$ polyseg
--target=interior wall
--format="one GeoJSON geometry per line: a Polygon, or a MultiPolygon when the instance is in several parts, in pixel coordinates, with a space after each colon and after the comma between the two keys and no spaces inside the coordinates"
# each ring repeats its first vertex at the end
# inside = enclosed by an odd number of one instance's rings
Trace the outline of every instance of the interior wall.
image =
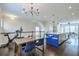
{"type": "MultiPolygon", "coordinates": [[[[3,44],[7,43],[8,41],[7,37],[4,36],[4,34],[0,34],[0,46],[3,44]]],[[[0,33],[4,32],[4,29],[2,27],[2,22],[1,24],[2,20],[0,17],[0,33]]]]}
{"type": "Polygon", "coordinates": [[[46,32],[55,33],[57,32],[57,21],[56,21],[53,23],[52,19],[51,21],[47,21],[43,22],[43,24],[45,28],[45,30],[46,32]]]}
{"type": "Polygon", "coordinates": [[[8,19],[4,21],[4,27],[5,31],[10,31],[8,32],[12,31],[10,32],[17,30],[21,27],[22,27],[24,31],[34,31],[35,29],[35,24],[28,20],[24,20],[18,19],[12,20],[8,19]]]}
{"type": "MultiPolygon", "coordinates": [[[[4,24],[3,28],[0,28],[0,33],[3,32],[16,32],[14,31],[19,30],[19,29],[22,25],[23,31],[34,31],[35,30],[35,26],[37,26],[32,22],[28,20],[18,19],[13,20],[9,19],[5,18],[7,19],[2,19],[5,21],[3,22],[4,24]]],[[[6,37],[2,34],[0,34],[0,45],[3,44],[7,43],[8,41],[7,37],[6,37]]],[[[15,35],[12,36],[11,34],[10,37],[11,38],[15,35]]],[[[26,35],[28,34],[24,34],[22,35],[26,35]]]]}

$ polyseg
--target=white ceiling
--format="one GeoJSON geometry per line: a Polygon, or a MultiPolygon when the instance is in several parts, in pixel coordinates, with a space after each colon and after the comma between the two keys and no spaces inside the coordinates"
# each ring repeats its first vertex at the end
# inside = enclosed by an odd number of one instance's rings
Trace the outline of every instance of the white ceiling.
{"type": "Polygon", "coordinates": [[[79,19],[79,4],[77,3],[71,3],[73,4],[69,3],[71,4],[67,3],[45,3],[35,4],[34,7],[39,8],[39,13],[40,11],[39,16],[34,16],[36,15],[33,16],[28,13],[26,16],[22,11],[22,8],[26,7],[27,11],[29,7],[28,8],[29,4],[25,3],[27,4],[23,3],[25,4],[21,3],[4,3],[6,4],[1,3],[0,5],[1,11],[3,14],[3,15],[8,14],[12,14],[18,16],[18,18],[26,19],[35,20],[47,21],[52,20],[60,20],[64,19],[62,20],[67,19],[79,19]],[[73,8],[70,9],[67,7],[71,6],[73,8]],[[74,15],[71,14],[74,13],[74,15]]]}

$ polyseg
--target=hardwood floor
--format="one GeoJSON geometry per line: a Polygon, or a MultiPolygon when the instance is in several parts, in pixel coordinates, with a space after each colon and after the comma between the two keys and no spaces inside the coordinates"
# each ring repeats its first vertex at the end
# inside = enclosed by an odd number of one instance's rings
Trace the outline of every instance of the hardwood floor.
{"type": "Polygon", "coordinates": [[[78,39],[74,38],[71,37],[71,38],[62,45],[60,47],[56,48],[52,46],[49,46],[48,44],[47,49],[47,55],[50,56],[54,56],[52,55],[57,56],[78,56],[78,39]]]}
{"type": "MultiPolygon", "coordinates": [[[[46,56],[78,56],[79,52],[78,54],[78,39],[76,38],[71,37],[71,38],[59,47],[58,48],[48,45],[47,46],[46,52],[46,56]]],[[[15,55],[14,52],[14,48],[10,50],[9,51],[8,47],[4,48],[0,48],[0,56],[14,56],[15,55]]],[[[13,43],[12,46],[13,48],[13,43]]],[[[38,53],[38,52],[37,51],[37,53],[38,53]]]]}

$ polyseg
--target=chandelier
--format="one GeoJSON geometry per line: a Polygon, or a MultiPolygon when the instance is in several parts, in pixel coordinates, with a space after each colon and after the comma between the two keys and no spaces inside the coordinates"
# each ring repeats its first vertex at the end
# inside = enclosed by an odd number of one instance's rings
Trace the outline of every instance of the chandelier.
{"type": "Polygon", "coordinates": [[[33,16],[34,15],[38,16],[39,14],[39,8],[35,7],[33,3],[31,3],[30,6],[28,6],[23,8],[23,12],[27,15],[27,14],[31,14],[33,16]],[[28,7],[28,11],[27,9],[28,7]]]}

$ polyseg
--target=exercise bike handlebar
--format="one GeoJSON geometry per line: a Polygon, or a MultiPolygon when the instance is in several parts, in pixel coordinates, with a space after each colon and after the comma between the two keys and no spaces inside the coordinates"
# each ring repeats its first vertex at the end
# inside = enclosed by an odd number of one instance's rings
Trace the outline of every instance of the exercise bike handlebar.
{"type": "Polygon", "coordinates": [[[0,47],[0,48],[4,47],[3,48],[8,46],[14,39],[18,37],[19,33],[18,29],[15,33],[17,34],[11,39],[9,35],[11,33],[2,33],[0,34],[5,34],[3,35],[8,37],[8,43],[5,44],[0,47]]]}

